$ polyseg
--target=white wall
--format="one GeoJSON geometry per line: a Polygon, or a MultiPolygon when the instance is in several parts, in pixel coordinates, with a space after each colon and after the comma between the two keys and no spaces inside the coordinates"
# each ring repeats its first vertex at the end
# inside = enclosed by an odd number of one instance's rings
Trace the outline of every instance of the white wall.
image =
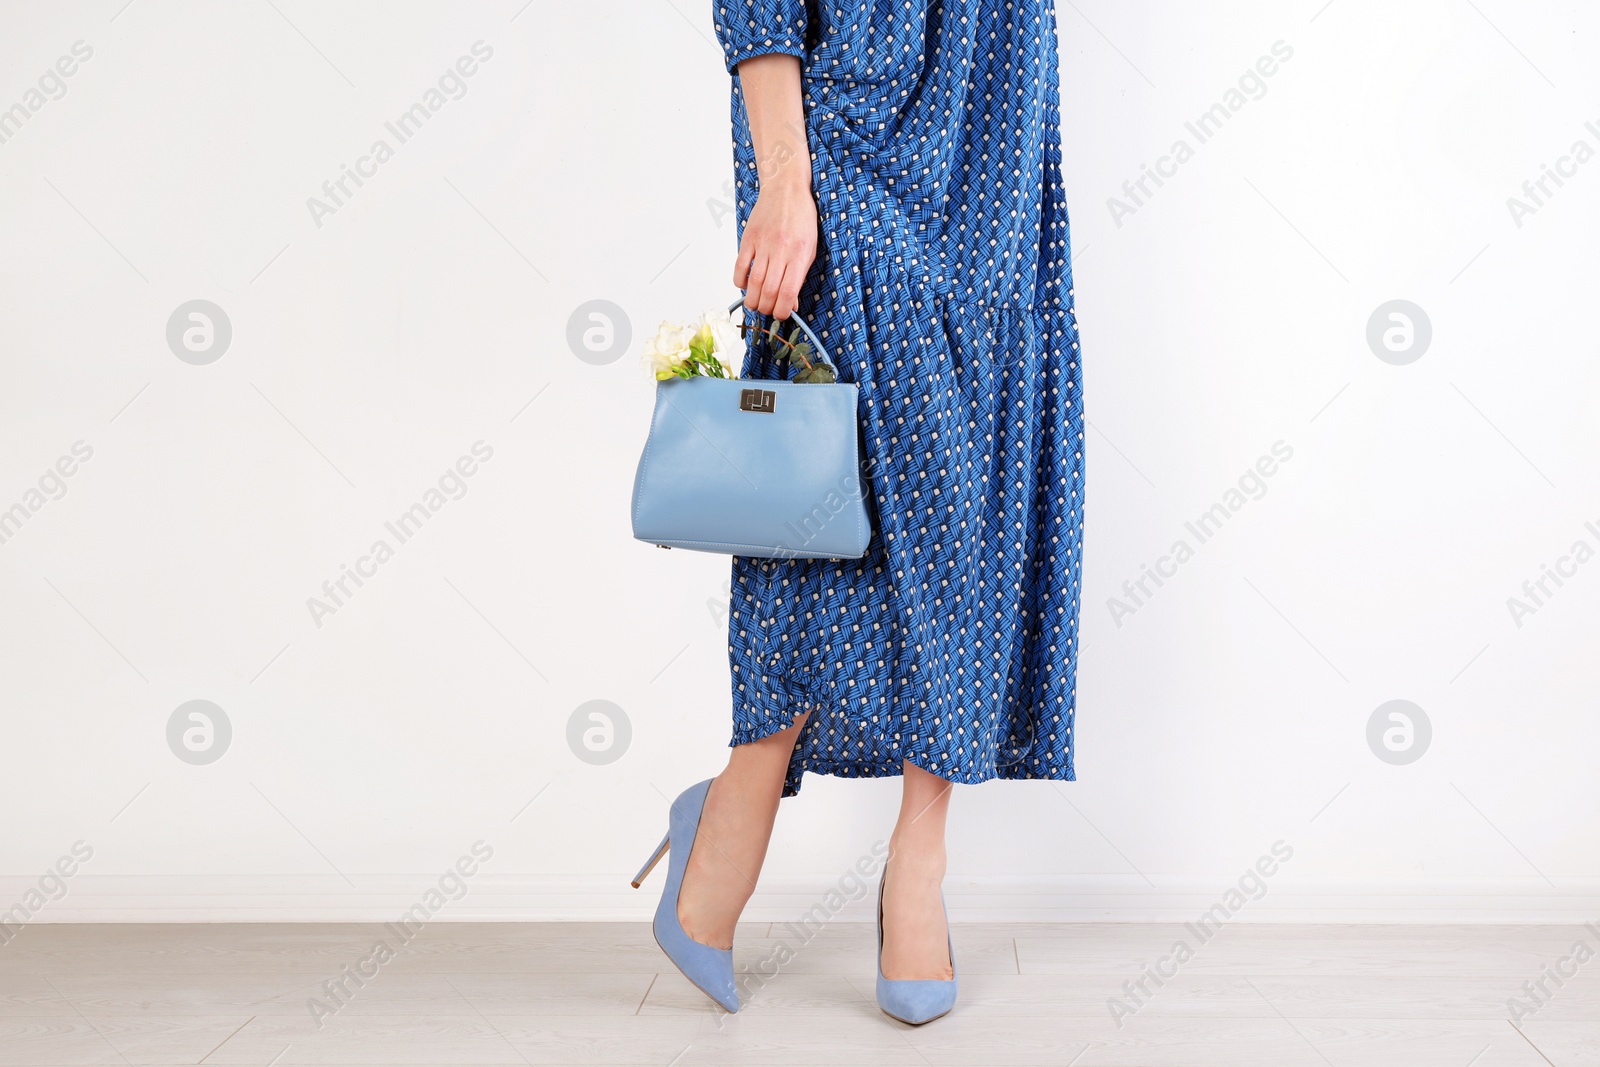
{"type": "MultiPolygon", "coordinates": [[[[0,108],[15,104],[78,40],[94,52],[0,149],[0,508],[9,508],[81,440],[93,454],[0,548],[4,736],[0,908],[11,907],[78,840],[93,850],[38,920],[390,918],[481,840],[494,850],[440,917],[644,918],[655,899],[625,882],[664,827],[665,796],[718,769],[728,739],[723,557],[661,552],[630,540],[626,503],[652,391],[631,355],[654,324],[728,299],[734,224],[712,210],[731,174],[725,74],[700,0],[563,4],[211,4],[150,0],[0,7],[0,108]],[[315,624],[306,604],[481,440],[493,457],[337,611],[315,624]],[[196,298],[224,309],[233,339],[215,362],[191,366],[168,348],[168,317],[196,298]],[[591,766],[568,748],[568,717],[591,699],[623,708],[632,738],[615,763],[591,766]],[[168,719],[195,698],[223,708],[233,736],[216,762],[191,766],[167,746],[168,719]],[[569,319],[591,299],[618,305],[634,339],[620,359],[586,363],[568,343],[569,319]],[[384,129],[480,40],[494,52],[404,145],[384,129]],[[396,154],[318,226],[306,202],[383,136],[396,154]]],[[[1600,159],[1585,166],[1519,227],[1506,201],[1580,140],[1600,149],[1599,10],[1575,1],[1061,3],[1066,154],[1091,427],[1077,784],[991,784],[958,792],[948,896],[958,918],[1191,917],[1281,840],[1294,851],[1241,918],[1595,918],[1600,912],[1594,658],[1600,562],[1587,563],[1518,627],[1506,601],[1580,539],[1600,549],[1593,293],[1600,159]],[[1107,604],[1279,440],[1294,454],[1173,579],[1119,625],[1107,604]],[[1253,99],[1120,226],[1107,204],[1280,40],[1294,51],[1253,99]],[[1391,698],[1424,708],[1433,738],[1420,761],[1391,766],[1368,749],[1368,717],[1391,698]],[[1399,298],[1426,310],[1433,344],[1414,364],[1381,362],[1365,339],[1373,311],[1399,298]]],[[[785,808],[753,918],[788,918],[812,903],[889,829],[898,784],[813,778],[785,808]]]]}

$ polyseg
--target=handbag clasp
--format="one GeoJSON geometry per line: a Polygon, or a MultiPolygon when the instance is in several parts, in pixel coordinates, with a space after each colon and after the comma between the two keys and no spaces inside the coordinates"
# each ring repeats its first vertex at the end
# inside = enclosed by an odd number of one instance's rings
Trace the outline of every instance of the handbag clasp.
{"type": "Polygon", "coordinates": [[[740,410],[764,413],[775,413],[775,391],[756,388],[741,389],[740,398],[740,410]]]}

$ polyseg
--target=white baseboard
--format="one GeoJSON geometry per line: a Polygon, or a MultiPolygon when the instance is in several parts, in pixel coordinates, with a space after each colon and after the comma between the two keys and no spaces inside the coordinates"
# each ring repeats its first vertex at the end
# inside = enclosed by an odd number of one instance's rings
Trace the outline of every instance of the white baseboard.
{"type": "MultiPolygon", "coordinates": [[[[31,909],[27,922],[379,922],[395,918],[421,900],[438,875],[351,875],[352,886],[333,876],[91,876],[84,872],[68,880],[66,895],[31,909]]],[[[1230,921],[1270,923],[1576,923],[1600,921],[1600,881],[1573,882],[1554,889],[1536,879],[1512,882],[1416,883],[1384,885],[1268,883],[1266,894],[1239,909],[1230,921]]],[[[959,922],[1185,922],[1223,901],[1228,882],[1149,884],[1134,877],[1104,876],[1073,879],[947,879],[945,890],[952,919],[959,922]]],[[[647,921],[659,895],[661,869],[638,891],[628,885],[629,874],[578,876],[480,874],[466,881],[466,894],[443,904],[431,918],[435,921],[647,921]]],[[[747,921],[788,921],[820,906],[842,921],[872,921],[871,886],[846,885],[840,896],[827,895],[840,887],[827,881],[766,880],[744,915],[747,921]]],[[[37,886],[37,879],[0,876],[0,921],[37,886]]]]}

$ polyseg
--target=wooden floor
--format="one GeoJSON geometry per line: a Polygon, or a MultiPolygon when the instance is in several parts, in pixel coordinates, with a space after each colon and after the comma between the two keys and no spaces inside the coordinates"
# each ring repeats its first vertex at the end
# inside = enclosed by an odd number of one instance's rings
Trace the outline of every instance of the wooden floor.
{"type": "Polygon", "coordinates": [[[911,1028],[879,1014],[874,1001],[874,937],[871,925],[837,922],[806,935],[779,923],[742,926],[736,950],[745,1007],[734,1017],[722,1013],[670,968],[643,924],[431,924],[406,943],[382,925],[36,925],[0,947],[0,1064],[799,1064],[1072,1064],[1078,1067],[1532,1067],[1600,1064],[1600,959],[1585,962],[1517,1026],[1507,1003],[1582,940],[1593,950],[1600,938],[1579,926],[1231,926],[1204,943],[1182,925],[958,925],[953,933],[962,994],[954,1013],[925,1027],[911,1028]],[[1122,989],[1181,940],[1194,955],[1138,1005],[1122,989]],[[372,975],[335,1000],[323,984],[359,969],[372,975]],[[1134,1012],[1119,1022],[1107,1006],[1117,996],[1134,1012]],[[328,1012],[317,1021],[307,1003],[320,997],[328,1012]],[[394,952],[384,963],[372,955],[379,941],[394,952]]]}

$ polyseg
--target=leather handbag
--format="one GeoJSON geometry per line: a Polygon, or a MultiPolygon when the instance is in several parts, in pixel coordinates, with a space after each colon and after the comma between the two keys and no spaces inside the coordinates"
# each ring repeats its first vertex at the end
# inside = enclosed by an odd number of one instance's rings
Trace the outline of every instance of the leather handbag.
{"type": "MultiPolygon", "coordinates": [[[[857,384],[696,376],[658,380],[651,426],[637,469],[632,496],[632,523],[634,538],[663,547],[768,558],[847,559],[864,556],[871,532],[862,476],[857,384]]],[[[808,325],[797,315],[790,316],[824,360],[827,354],[808,325]]]]}

